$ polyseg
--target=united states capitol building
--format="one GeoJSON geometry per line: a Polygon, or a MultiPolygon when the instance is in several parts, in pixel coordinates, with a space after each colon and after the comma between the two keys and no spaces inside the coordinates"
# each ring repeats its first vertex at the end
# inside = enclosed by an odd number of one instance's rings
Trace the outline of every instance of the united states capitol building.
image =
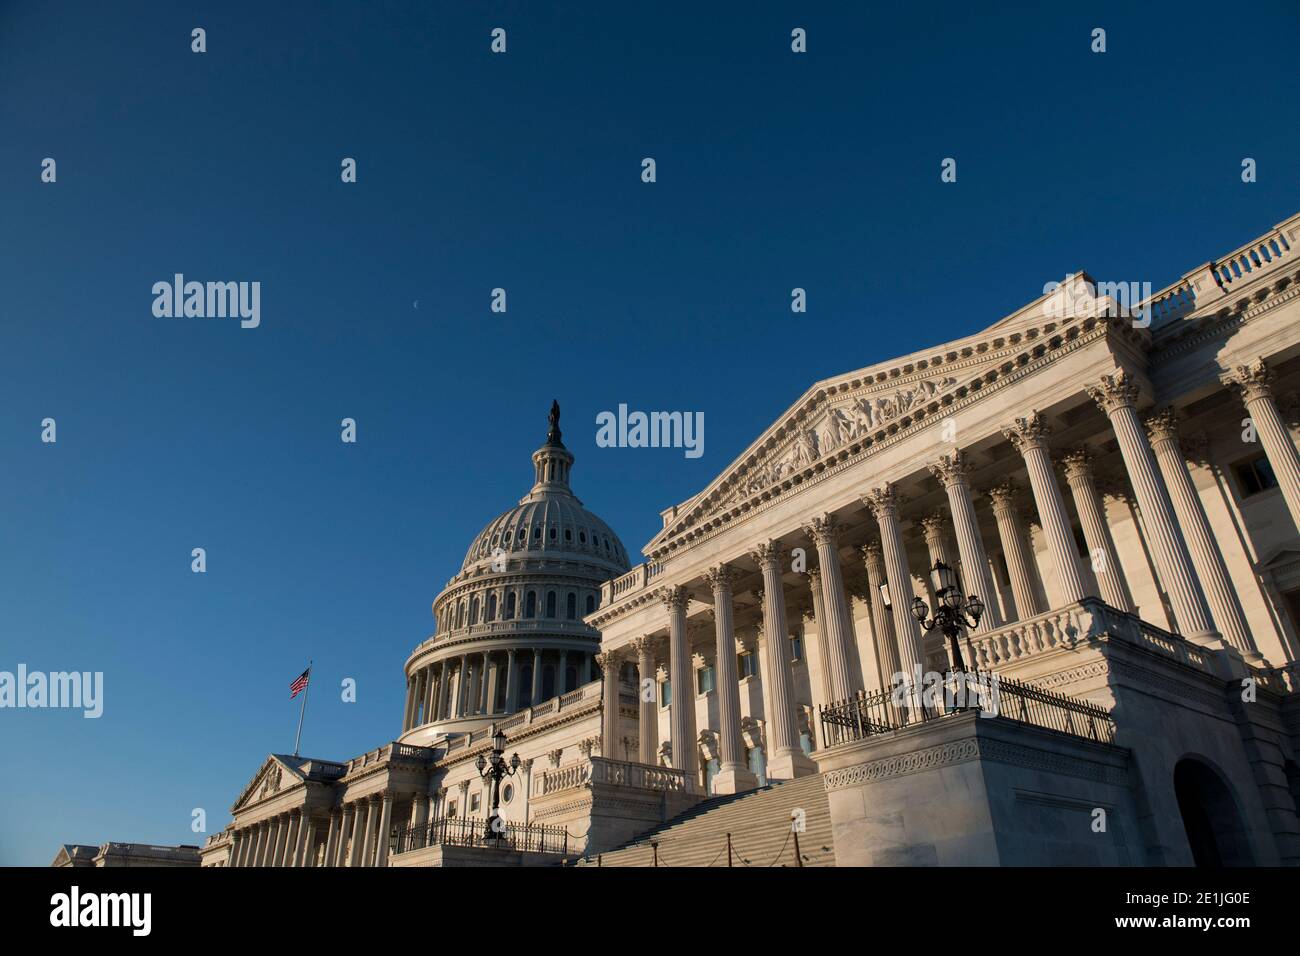
{"type": "Polygon", "coordinates": [[[1085,273],[968,336],[815,383],[695,496],[662,510],[662,527],[634,565],[618,535],[576,497],[582,483],[553,407],[549,433],[531,457],[534,483],[518,503],[487,523],[432,606],[433,630],[405,659],[403,711],[393,714],[395,736],[367,753],[323,759],[271,754],[236,794],[230,825],[201,848],[203,866],[768,865],[1271,865],[1300,863],[1300,478],[1300,214],[1139,301],[1121,301],[1085,273]],[[975,596],[983,615],[953,636],[917,621],[975,596]],[[975,705],[957,703],[948,674],[962,668],[978,677],[975,705]],[[505,772],[496,788],[481,770],[496,758],[505,772]],[[933,567],[955,569],[954,591],[933,567]]]}

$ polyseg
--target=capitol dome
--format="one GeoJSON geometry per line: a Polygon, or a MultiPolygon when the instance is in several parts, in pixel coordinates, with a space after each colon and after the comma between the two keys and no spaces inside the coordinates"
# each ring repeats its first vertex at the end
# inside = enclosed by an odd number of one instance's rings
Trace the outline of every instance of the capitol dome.
{"type": "Polygon", "coordinates": [[[553,402],[547,441],[532,454],[535,483],[519,503],[489,522],[470,544],[460,570],[433,602],[436,633],[417,647],[405,664],[408,689],[402,741],[419,744],[482,727],[499,718],[582,686],[595,678],[594,659],[601,635],[582,620],[599,606],[602,584],[628,571],[628,556],[620,540],[604,521],[586,509],[568,486],[574,458],[561,441],[558,404],[553,402]]]}

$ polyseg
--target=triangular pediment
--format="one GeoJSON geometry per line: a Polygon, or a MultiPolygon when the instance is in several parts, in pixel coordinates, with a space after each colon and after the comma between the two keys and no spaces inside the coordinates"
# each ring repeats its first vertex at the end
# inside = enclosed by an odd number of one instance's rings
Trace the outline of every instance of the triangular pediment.
{"type": "Polygon", "coordinates": [[[945,409],[971,400],[1009,376],[1031,373],[1053,357],[1052,352],[1084,335],[1105,335],[1108,327],[1133,336],[1133,325],[1106,318],[1081,316],[995,327],[977,335],[818,382],[810,388],[702,492],[677,507],[663,511],[664,529],[643,549],[648,556],[659,560],[670,542],[776,494],[815,477],[832,465],[853,457],[927,418],[945,414],[945,409]]]}
{"type": "Polygon", "coordinates": [[[233,813],[275,794],[305,779],[300,768],[305,761],[301,758],[272,754],[267,758],[236,801],[232,808],[233,813]]]}

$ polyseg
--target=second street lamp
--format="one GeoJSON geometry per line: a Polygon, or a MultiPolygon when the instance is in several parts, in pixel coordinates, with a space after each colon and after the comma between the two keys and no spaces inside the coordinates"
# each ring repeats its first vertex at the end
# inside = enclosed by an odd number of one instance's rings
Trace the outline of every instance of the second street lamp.
{"type": "Polygon", "coordinates": [[[500,821],[498,812],[501,780],[507,776],[513,776],[521,763],[516,751],[507,763],[503,756],[508,739],[503,731],[497,729],[492,738],[492,749],[489,756],[479,755],[476,766],[482,778],[491,781],[492,787],[490,814],[488,818],[485,839],[498,840],[504,838],[504,826],[500,821]]]}
{"type": "Polygon", "coordinates": [[[955,571],[943,561],[936,561],[932,569],[932,574],[935,593],[935,606],[932,610],[924,599],[918,596],[913,600],[912,613],[923,629],[927,631],[938,629],[949,639],[955,670],[964,673],[966,669],[957,638],[962,628],[977,626],[984,611],[984,604],[977,595],[962,595],[955,571]]]}

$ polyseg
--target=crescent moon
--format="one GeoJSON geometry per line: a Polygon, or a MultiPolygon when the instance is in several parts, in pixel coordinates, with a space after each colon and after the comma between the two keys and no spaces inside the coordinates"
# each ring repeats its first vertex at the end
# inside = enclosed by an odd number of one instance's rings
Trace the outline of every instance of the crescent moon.
{"type": "Polygon", "coordinates": [[[413,307],[418,310],[418,299],[414,300],[413,307]]]}

